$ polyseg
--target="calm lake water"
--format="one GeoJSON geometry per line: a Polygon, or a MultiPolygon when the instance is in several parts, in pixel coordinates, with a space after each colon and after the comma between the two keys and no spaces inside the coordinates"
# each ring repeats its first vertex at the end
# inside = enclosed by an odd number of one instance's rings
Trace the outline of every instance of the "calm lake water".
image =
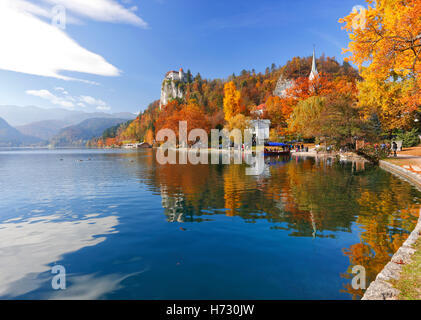
{"type": "Polygon", "coordinates": [[[361,297],[362,291],[351,289],[352,266],[361,265],[366,268],[368,285],[388,261],[414,227],[418,216],[421,193],[407,183],[378,168],[354,166],[350,163],[337,164],[311,159],[284,159],[268,164],[263,174],[258,176],[245,175],[245,165],[158,165],[153,150],[134,151],[74,150],[36,150],[4,151],[0,152],[0,299],[43,299],[66,298],[91,299],[353,299],[361,297]],[[65,266],[67,289],[53,290],[51,268],[55,265],[65,266]]]}

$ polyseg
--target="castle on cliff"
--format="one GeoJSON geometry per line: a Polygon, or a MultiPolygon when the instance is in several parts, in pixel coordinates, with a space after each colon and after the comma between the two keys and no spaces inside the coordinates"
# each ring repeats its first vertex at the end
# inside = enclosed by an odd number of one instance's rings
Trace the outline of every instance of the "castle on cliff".
{"type": "Polygon", "coordinates": [[[171,71],[167,72],[163,81],[161,89],[160,108],[164,106],[173,99],[180,98],[184,98],[184,85],[187,81],[187,78],[182,68],[178,71],[171,71]]]}

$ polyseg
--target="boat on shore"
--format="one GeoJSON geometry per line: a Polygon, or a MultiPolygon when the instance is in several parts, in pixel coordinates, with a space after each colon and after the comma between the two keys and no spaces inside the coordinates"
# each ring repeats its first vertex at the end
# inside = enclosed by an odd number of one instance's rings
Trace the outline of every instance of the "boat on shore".
{"type": "Polygon", "coordinates": [[[264,156],[288,156],[291,154],[290,147],[287,145],[283,143],[266,142],[264,148],[264,156]]]}

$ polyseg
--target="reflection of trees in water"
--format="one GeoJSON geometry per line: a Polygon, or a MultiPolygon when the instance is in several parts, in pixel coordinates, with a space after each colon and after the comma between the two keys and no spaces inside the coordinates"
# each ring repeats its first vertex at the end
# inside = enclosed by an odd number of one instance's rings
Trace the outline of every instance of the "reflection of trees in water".
{"type": "MultiPolygon", "coordinates": [[[[160,165],[153,163],[153,170],[146,171],[150,176],[142,181],[149,181],[151,187],[161,193],[164,210],[168,220],[174,222],[199,222],[212,215],[224,213],[228,216],[238,216],[250,222],[264,219],[272,224],[270,228],[288,231],[290,236],[301,237],[335,237],[337,232],[350,232],[358,226],[361,242],[343,249],[343,254],[349,258],[350,266],[340,277],[350,279],[354,276],[351,272],[353,265],[361,265],[365,267],[367,275],[367,285],[372,281],[407,237],[408,231],[413,229],[418,213],[419,192],[406,183],[378,168],[361,169],[360,165],[340,164],[323,161],[316,162],[311,159],[291,162],[270,167],[270,176],[245,176],[246,165],[160,165]]],[[[362,291],[352,289],[348,280],[343,290],[356,298],[362,296],[362,291]]]]}
{"type": "MultiPolygon", "coordinates": [[[[360,236],[361,242],[343,249],[344,254],[350,259],[350,268],[341,276],[350,280],[354,275],[351,272],[352,266],[357,265],[361,265],[365,267],[367,278],[367,285],[374,280],[377,275],[390,260],[392,255],[396,252],[408,236],[409,231],[413,229],[419,214],[419,205],[413,200],[418,199],[419,194],[408,184],[379,170],[377,170],[367,177],[367,185],[374,185],[377,187],[362,190],[357,200],[360,208],[358,217],[356,221],[360,229],[360,236]]],[[[360,298],[363,294],[363,290],[354,290],[350,284],[346,284],[344,291],[349,293],[355,298],[360,298]]]]}
{"type": "Polygon", "coordinates": [[[303,220],[302,228],[298,228],[294,235],[299,236],[308,236],[313,234],[317,237],[322,236],[324,231],[338,232],[336,231],[350,232],[352,224],[358,211],[358,206],[356,202],[358,186],[360,182],[359,176],[354,175],[348,166],[343,167],[340,165],[329,165],[325,162],[321,162],[315,165],[310,161],[304,161],[292,166],[288,166],[287,170],[288,182],[290,197],[288,197],[288,206],[290,209],[290,224],[296,224],[298,220],[303,220]]]}

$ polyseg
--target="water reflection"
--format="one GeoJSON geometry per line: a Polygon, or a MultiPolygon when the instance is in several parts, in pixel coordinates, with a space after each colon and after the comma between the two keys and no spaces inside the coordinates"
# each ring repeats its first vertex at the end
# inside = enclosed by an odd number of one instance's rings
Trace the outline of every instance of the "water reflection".
{"type": "Polygon", "coordinates": [[[62,221],[62,215],[48,215],[24,220],[18,219],[9,220],[0,224],[0,296],[10,298],[23,295],[40,287],[45,280],[37,276],[45,272],[51,273],[51,264],[61,260],[65,254],[77,251],[85,247],[94,246],[104,241],[107,235],[115,232],[115,228],[118,224],[118,218],[114,216],[100,217],[90,215],[75,221],[62,221]]]}
{"type": "Polygon", "coordinates": [[[153,149],[134,152],[88,151],[46,151],[38,153],[0,154],[0,185],[6,185],[0,196],[0,296],[10,298],[95,299],[99,298],[136,299],[252,299],[294,299],[359,298],[363,292],[350,288],[352,265],[363,265],[366,269],[369,283],[383,267],[412,230],[418,217],[420,193],[410,185],[380,169],[359,163],[338,162],[322,158],[267,158],[261,175],[246,175],[246,164],[192,165],[161,165],[156,162],[153,149]],[[55,262],[69,267],[68,288],[63,292],[52,292],[50,267],[55,262]]]}
{"type": "Polygon", "coordinates": [[[101,298],[108,293],[124,288],[122,282],[134,276],[141,274],[142,272],[127,274],[129,275],[113,274],[100,276],[100,275],[93,274],[74,276],[68,277],[68,289],[61,291],[50,292],[42,297],[43,299],[62,300],[95,300],[101,298]]]}
{"type": "Polygon", "coordinates": [[[347,247],[342,248],[342,254],[349,258],[349,268],[338,276],[348,280],[341,291],[347,293],[354,298],[362,297],[363,291],[351,289],[350,279],[354,276],[351,271],[353,265],[364,265],[367,273],[367,283],[371,282],[406,238],[415,225],[419,211],[419,194],[412,186],[381,170],[359,161],[349,162],[337,162],[332,159],[297,159],[267,159],[263,175],[253,176],[245,175],[246,165],[158,165],[152,162],[148,164],[155,167],[148,180],[152,188],[160,190],[164,212],[169,222],[199,222],[212,220],[212,216],[223,214],[230,217],[238,216],[249,222],[255,222],[263,219],[271,223],[271,228],[286,231],[292,237],[330,238],[335,239],[339,233],[355,233],[359,235],[359,242],[347,247]]]}

